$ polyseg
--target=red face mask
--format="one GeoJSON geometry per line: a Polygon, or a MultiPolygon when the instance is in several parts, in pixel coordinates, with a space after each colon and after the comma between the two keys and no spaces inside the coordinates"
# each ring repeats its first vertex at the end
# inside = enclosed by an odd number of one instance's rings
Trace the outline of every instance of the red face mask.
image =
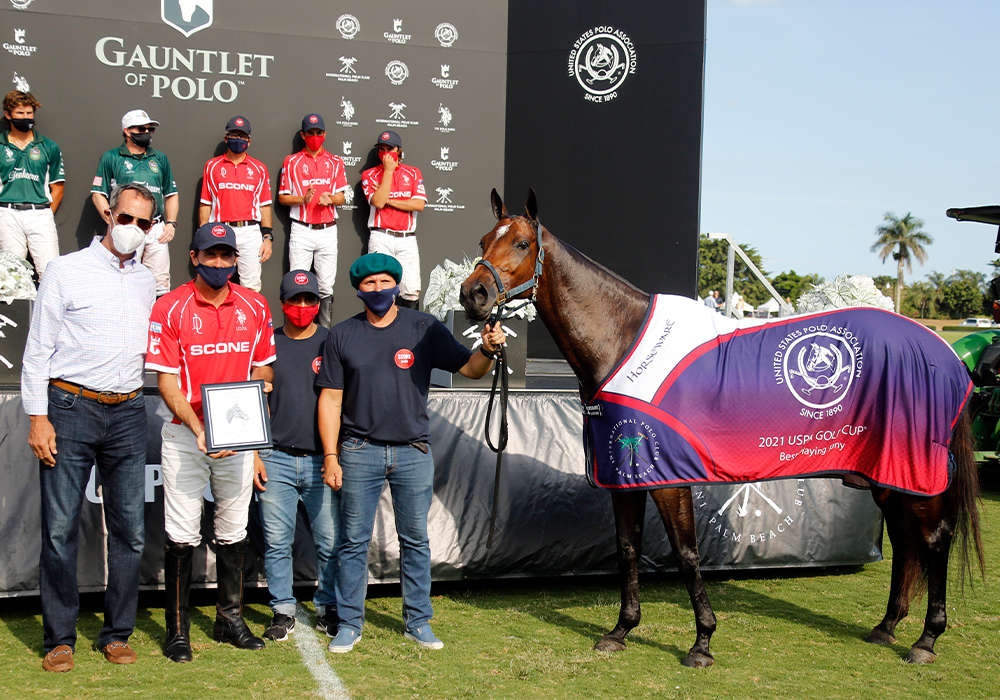
{"type": "Polygon", "coordinates": [[[303,138],[306,146],[311,151],[318,151],[323,145],[325,141],[325,134],[304,134],[303,138]]]}
{"type": "Polygon", "coordinates": [[[319,304],[305,306],[301,306],[285,302],[281,305],[285,318],[295,326],[303,328],[309,325],[315,318],[319,311],[319,304]]]}

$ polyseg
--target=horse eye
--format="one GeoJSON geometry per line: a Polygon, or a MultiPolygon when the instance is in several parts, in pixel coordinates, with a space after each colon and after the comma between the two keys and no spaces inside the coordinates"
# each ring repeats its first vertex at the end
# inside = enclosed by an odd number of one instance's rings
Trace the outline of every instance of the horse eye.
{"type": "Polygon", "coordinates": [[[517,248],[523,250],[527,250],[530,246],[529,242],[524,240],[520,240],[522,241],[519,241],[515,244],[517,248]]]}

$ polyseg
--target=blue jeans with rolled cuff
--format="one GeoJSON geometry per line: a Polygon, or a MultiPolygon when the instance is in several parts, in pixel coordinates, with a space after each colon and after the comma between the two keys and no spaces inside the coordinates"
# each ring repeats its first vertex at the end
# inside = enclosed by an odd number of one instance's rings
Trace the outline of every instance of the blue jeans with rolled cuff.
{"type": "Polygon", "coordinates": [[[375,514],[385,481],[389,483],[400,548],[400,572],[404,624],[407,629],[414,629],[430,619],[433,614],[430,598],[431,566],[427,519],[433,492],[434,465],[431,452],[425,453],[409,445],[380,445],[349,436],[340,444],[339,461],[343,471],[343,485],[341,491],[342,542],[338,549],[339,568],[337,594],[340,624],[360,632],[364,621],[364,608],[368,578],[368,550],[373,531],[375,514]]]}
{"type": "Polygon", "coordinates": [[[75,649],[79,598],[77,582],[77,563],[80,513],[86,485],[94,462],[102,488],[104,517],[108,533],[107,578],[104,625],[99,632],[98,649],[113,641],[127,641],[135,625],[141,559],[144,547],[145,479],[147,421],[143,394],[115,406],[70,393],[50,385],[48,389],[48,417],[55,431],[57,451],[54,468],[39,463],[42,537],[39,585],[43,618],[45,652],[63,644],[75,649]]]}
{"type": "Polygon", "coordinates": [[[303,501],[309,520],[315,549],[318,586],[313,600],[318,614],[337,610],[336,592],[337,560],[335,549],[340,496],[322,481],[323,455],[295,456],[279,449],[261,450],[259,454],[267,469],[266,490],[257,492],[266,544],[264,560],[268,588],[271,595],[270,606],[274,612],[294,616],[296,605],[293,589],[293,568],[292,555],[296,526],[298,502],[303,501]]]}

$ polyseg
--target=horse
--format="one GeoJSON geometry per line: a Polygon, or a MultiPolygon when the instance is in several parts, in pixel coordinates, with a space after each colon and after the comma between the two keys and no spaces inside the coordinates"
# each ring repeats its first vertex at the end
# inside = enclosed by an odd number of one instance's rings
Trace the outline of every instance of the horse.
{"type": "MultiPolygon", "coordinates": [[[[539,223],[535,191],[529,191],[524,215],[511,215],[495,188],[490,195],[496,225],[481,238],[482,261],[461,285],[460,300],[470,319],[482,322],[496,306],[515,298],[533,300],[539,315],[578,379],[581,398],[584,402],[595,396],[603,379],[616,368],[643,325],[651,296],[557,238],[539,223]]],[[[970,548],[977,554],[980,574],[985,570],[978,511],[978,473],[972,448],[970,424],[966,406],[952,428],[950,451],[955,466],[947,489],[936,496],[920,496],[864,482],[884,516],[893,551],[890,588],[886,613],[864,641],[885,646],[895,642],[895,627],[908,613],[912,596],[926,586],[927,608],[922,634],[905,655],[907,663],[933,663],[935,641],[946,629],[946,591],[948,560],[953,541],[959,543],[963,579],[972,577],[970,548]]],[[[693,607],[697,639],[681,662],[688,667],[709,667],[714,661],[709,644],[717,624],[701,573],[692,495],[688,485],[649,489],[649,495],[660,514],[693,607]]],[[[645,491],[609,490],[615,521],[621,600],[617,625],[594,644],[597,651],[623,651],[626,635],[640,623],[638,565],[646,499],[645,491]]]]}

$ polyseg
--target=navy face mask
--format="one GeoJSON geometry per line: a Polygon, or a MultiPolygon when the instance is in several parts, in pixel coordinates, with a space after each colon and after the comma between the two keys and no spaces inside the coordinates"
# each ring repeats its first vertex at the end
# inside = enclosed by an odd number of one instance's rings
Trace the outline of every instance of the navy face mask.
{"type": "Polygon", "coordinates": [[[392,306],[399,292],[398,285],[391,288],[383,290],[366,292],[358,290],[356,295],[362,300],[366,307],[378,316],[384,316],[392,306]]]}
{"type": "Polygon", "coordinates": [[[223,267],[212,267],[200,264],[195,266],[196,272],[208,286],[214,289],[219,289],[223,287],[234,273],[237,266],[223,267]]]}
{"type": "Polygon", "coordinates": [[[234,153],[243,153],[249,148],[249,142],[246,140],[234,137],[227,137],[225,141],[228,149],[234,153]]]}

